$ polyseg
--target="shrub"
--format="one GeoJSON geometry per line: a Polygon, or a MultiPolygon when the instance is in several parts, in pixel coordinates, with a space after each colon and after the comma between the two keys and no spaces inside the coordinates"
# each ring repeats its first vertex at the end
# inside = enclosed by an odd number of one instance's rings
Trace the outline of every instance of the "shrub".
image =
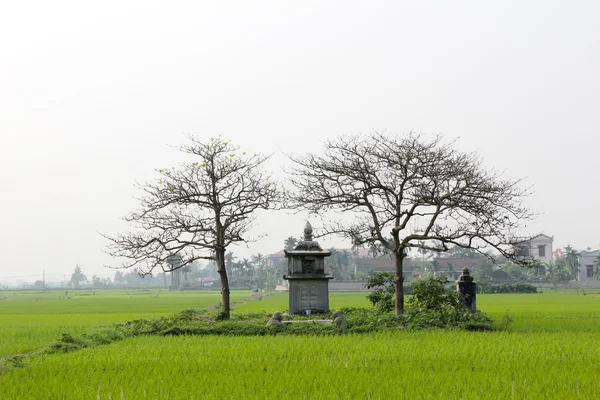
{"type": "Polygon", "coordinates": [[[478,311],[474,313],[462,307],[456,308],[434,309],[411,309],[407,310],[399,318],[402,326],[409,329],[455,329],[477,331],[493,331],[491,320],[484,314],[478,311]]]}
{"type": "Polygon", "coordinates": [[[494,284],[487,282],[477,282],[477,293],[486,294],[514,293],[539,293],[538,288],[533,285],[525,283],[506,283],[494,284]]]}
{"type": "MultiPolygon", "coordinates": [[[[371,293],[366,296],[373,306],[375,306],[379,311],[386,312],[393,310],[395,306],[395,301],[394,297],[395,291],[394,274],[386,272],[374,272],[367,280],[365,287],[368,289],[374,289],[371,293]]],[[[411,285],[404,285],[403,290],[404,294],[409,294],[413,291],[411,285]]]]}
{"type": "Polygon", "coordinates": [[[367,298],[373,305],[375,307],[381,311],[386,312],[393,310],[395,305],[394,294],[395,294],[394,275],[387,272],[378,273],[376,272],[368,278],[367,282],[364,286],[368,289],[374,289],[371,293],[367,295],[367,298]]]}
{"type": "Polygon", "coordinates": [[[63,333],[61,338],[55,343],[50,346],[49,351],[51,353],[66,353],[79,350],[83,348],[89,347],[89,343],[82,338],[73,336],[68,333],[63,333]]]}
{"type": "Polygon", "coordinates": [[[463,308],[463,302],[460,294],[455,290],[445,288],[449,282],[445,276],[444,277],[430,278],[418,281],[413,284],[412,292],[412,296],[407,303],[413,308],[424,310],[434,310],[448,308],[463,308]]]}
{"type": "Polygon", "coordinates": [[[88,339],[92,344],[97,345],[103,345],[112,343],[123,339],[123,334],[116,329],[112,328],[113,329],[106,329],[99,331],[94,332],[90,334],[83,334],[84,339],[88,339]]]}
{"type": "Polygon", "coordinates": [[[24,361],[24,357],[20,355],[9,356],[4,358],[0,358],[0,376],[4,374],[9,373],[12,369],[19,368],[23,368],[27,365],[24,361]]]}

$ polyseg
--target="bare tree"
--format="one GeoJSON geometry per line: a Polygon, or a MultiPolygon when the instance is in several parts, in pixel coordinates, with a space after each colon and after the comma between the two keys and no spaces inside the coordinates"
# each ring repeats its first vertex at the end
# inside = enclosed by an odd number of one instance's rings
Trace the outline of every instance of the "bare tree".
{"type": "Polygon", "coordinates": [[[230,244],[249,240],[246,236],[253,223],[253,215],[256,210],[274,208],[280,199],[278,187],[263,170],[263,165],[268,157],[261,155],[249,155],[239,152],[239,148],[220,138],[211,138],[208,142],[190,136],[191,144],[181,147],[182,151],[198,157],[198,161],[183,164],[175,168],[158,170],[159,177],[156,181],[137,186],[145,193],[141,200],[141,209],[130,214],[124,218],[134,228],[133,232],[105,237],[110,241],[106,251],[113,256],[125,258],[123,268],[136,268],[142,274],[151,274],[156,267],[166,272],[185,267],[199,259],[214,260],[221,279],[223,312],[225,319],[230,317],[230,289],[225,263],[225,251],[230,244]]]}
{"type": "Polygon", "coordinates": [[[437,252],[447,251],[450,246],[475,249],[483,254],[493,248],[509,259],[517,260],[512,244],[518,240],[513,236],[522,221],[532,217],[532,213],[522,205],[521,200],[528,192],[519,188],[521,180],[504,180],[500,173],[484,168],[477,154],[459,152],[453,148],[454,143],[444,143],[439,136],[428,138],[421,134],[412,133],[405,136],[387,135],[375,132],[369,135],[346,136],[324,142],[324,154],[311,154],[291,157],[295,164],[291,171],[291,182],[295,189],[294,206],[327,216],[327,211],[335,211],[336,220],[326,220],[320,235],[337,234],[348,237],[356,245],[374,245],[393,253],[395,261],[395,311],[397,316],[404,311],[403,280],[403,261],[411,248],[437,252]],[[345,212],[352,213],[353,217],[350,222],[343,221],[345,212]]]}

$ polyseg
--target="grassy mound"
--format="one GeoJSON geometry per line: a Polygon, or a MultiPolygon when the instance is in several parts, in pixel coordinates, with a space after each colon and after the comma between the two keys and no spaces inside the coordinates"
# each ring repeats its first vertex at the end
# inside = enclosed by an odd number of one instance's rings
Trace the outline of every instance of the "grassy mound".
{"type": "MultiPolygon", "coordinates": [[[[339,328],[332,324],[304,323],[285,324],[280,326],[267,327],[266,323],[271,315],[262,313],[240,314],[232,314],[231,320],[222,320],[220,313],[206,310],[188,310],[168,316],[151,319],[140,319],[117,325],[77,337],[66,334],[48,348],[47,353],[68,352],[83,348],[107,344],[127,338],[145,335],[217,335],[240,336],[293,335],[336,335],[377,332],[394,329],[416,330],[421,329],[445,329],[485,331],[492,330],[491,320],[481,312],[472,313],[461,309],[451,309],[431,310],[409,309],[402,316],[397,317],[390,313],[384,313],[368,308],[342,308],[349,324],[344,328],[339,328]]],[[[296,320],[309,322],[317,318],[331,319],[331,313],[314,316],[303,316],[285,315],[284,321],[296,320]]]]}
{"type": "Polygon", "coordinates": [[[309,323],[317,319],[332,319],[331,313],[307,316],[284,315],[284,321],[306,321],[306,323],[295,323],[276,326],[265,326],[272,314],[258,313],[232,314],[231,319],[223,321],[221,312],[212,310],[187,310],[167,316],[150,319],[139,319],[103,328],[87,334],[75,335],[64,333],[58,340],[47,347],[31,353],[0,359],[0,375],[13,369],[24,367],[29,359],[44,354],[67,353],[87,348],[91,348],[117,342],[127,338],[143,336],[219,335],[230,336],[276,336],[284,335],[337,336],[351,334],[364,334],[402,329],[407,330],[438,329],[454,330],[487,331],[493,330],[490,319],[481,312],[472,313],[460,308],[454,308],[434,310],[409,309],[399,318],[390,313],[378,311],[372,308],[354,308],[350,307],[341,309],[347,320],[347,326],[342,328],[332,324],[309,323]]]}

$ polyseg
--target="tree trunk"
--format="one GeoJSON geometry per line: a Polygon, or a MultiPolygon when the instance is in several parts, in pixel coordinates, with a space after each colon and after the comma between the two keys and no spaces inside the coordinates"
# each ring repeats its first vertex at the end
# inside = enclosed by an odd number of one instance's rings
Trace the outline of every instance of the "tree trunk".
{"type": "Polygon", "coordinates": [[[222,311],[224,319],[230,319],[230,291],[227,273],[225,266],[225,250],[216,250],[216,258],[217,270],[220,276],[221,286],[222,302],[223,306],[222,311]]]}
{"type": "Polygon", "coordinates": [[[403,261],[406,256],[405,255],[403,249],[399,253],[395,255],[395,276],[394,280],[395,284],[395,315],[399,316],[403,314],[404,308],[403,275],[403,261]]]}

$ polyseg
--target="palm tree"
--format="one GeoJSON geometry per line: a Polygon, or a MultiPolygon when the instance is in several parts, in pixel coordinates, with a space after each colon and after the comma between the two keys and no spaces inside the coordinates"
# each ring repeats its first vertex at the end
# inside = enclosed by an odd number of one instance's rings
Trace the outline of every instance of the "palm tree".
{"type": "Polygon", "coordinates": [[[569,245],[564,248],[565,254],[564,256],[565,262],[569,270],[570,270],[571,280],[576,279],[579,273],[579,257],[580,255],[578,251],[574,249],[569,245]]]}
{"type": "Polygon", "coordinates": [[[234,267],[234,261],[236,257],[234,256],[232,252],[227,252],[225,255],[225,266],[228,274],[231,275],[234,267]]]}
{"type": "Polygon", "coordinates": [[[244,258],[242,261],[243,268],[244,274],[245,275],[251,276],[254,275],[254,270],[252,265],[250,259],[244,258]]]}
{"type": "Polygon", "coordinates": [[[285,250],[290,251],[294,249],[298,242],[298,241],[295,237],[291,236],[287,238],[286,238],[284,242],[284,246],[285,250]]]}
{"type": "Polygon", "coordinates": [[[257,255],[252,256],[252,260],[259,270],[262,270],[264,267],[265,261],[264,257],[261,253],[255,254],[257,255]]]}
{"type": "Polygon", "coordinates": [[[184,276],[184,282],[187,283],[188,281],[188,275],[191,271],[191,265],[186,265],[186,266],[181,268],[182,272],[184,276]]]}

